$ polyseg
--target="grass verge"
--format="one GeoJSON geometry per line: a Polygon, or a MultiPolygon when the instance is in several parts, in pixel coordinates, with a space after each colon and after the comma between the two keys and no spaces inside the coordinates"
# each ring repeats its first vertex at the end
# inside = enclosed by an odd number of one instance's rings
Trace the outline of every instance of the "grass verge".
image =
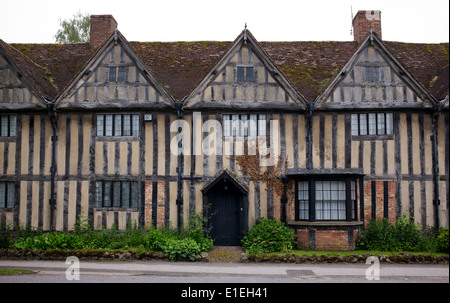
{"type": "Polygon", "coordinates": [[[0,267],[0,275],[11,275],[28,274],[35,274],[35,272],[29,270],[21,269],[1,269],[0,267]]]}

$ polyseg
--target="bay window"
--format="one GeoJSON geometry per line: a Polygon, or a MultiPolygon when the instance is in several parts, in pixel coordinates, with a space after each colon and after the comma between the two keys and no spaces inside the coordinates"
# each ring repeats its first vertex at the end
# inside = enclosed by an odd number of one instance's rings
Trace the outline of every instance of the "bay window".
{"type": "Polygon", "coordinates": [[[357,199],[356,201],[357,193],[356,179],[352,178],[339,178],[313,177],[306,180],[298,180],[296,183],[296,219],[310,221],[354,221],[357,217],[357,199]]]}

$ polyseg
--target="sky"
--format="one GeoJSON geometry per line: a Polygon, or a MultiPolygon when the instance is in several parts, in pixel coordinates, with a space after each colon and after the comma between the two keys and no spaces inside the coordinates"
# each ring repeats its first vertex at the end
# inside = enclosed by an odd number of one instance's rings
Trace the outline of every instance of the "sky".
{"type": "Polygon", "coordinates": [[[292,0],[228,0],[224,1],[208,0],[97,0],[0,0],[0,38],[8,43],[55,43],[54,37],[59,27],[60,20],[69,19],[78,11],[89,14],[112,14],[118,23],[118,28],[128,41],[139,41],[143,42],[158,41],[233,41],[244,28],[245,23],[258,41],[352,41],[354,37],[350,35],[352,17],[359,10],[381,10],[382,40],[421,43],[440,43],[449,41],[449,0],[443,0],[292,0]]]}

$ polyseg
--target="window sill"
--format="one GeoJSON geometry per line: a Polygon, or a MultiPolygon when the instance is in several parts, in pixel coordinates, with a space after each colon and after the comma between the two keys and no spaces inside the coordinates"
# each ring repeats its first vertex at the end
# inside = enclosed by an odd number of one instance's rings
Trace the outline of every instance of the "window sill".
{"type": "Polygon", "coordinates": [[[94,139],[97,141],[134,141],[138,141],[140,138],[140,136],[98,136],[94,139]]]}
{"type": "Polygon", "coordinates": [[[288,225],[295,226],[358,226],[363,225],[363,221],[316,221],[312,222],[306,221],[288,221],[288,225]]]}
{"type": "Polygon", "coordinates": [[[126,211],[135,212],[139,211],[138,207],[94,207],[94,211],[126,211]]]}
{"type": "Polygon", "coordinates": [[[352,135],[352,141],[356,141],[373,140],[394,140],[394,135],[392,134],[385,134],[381,135],[352,135]]]}

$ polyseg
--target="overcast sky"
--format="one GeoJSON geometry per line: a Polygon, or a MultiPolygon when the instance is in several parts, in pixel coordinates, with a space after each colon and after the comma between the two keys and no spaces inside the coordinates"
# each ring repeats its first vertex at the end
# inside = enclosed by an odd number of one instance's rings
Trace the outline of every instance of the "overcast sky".
{"type": "Polygon", "coordinates": [[[200,40],[219,41],[232,41],[240,34],[246,22],[249,29],[258,41],[351,41],[351,6],[355,15],[358,10],[381,10],[382,34],[384,40],[423,43],[449,42],[449,0],[316,0],[312,1],[294,0],[161,0],[74,0],[70,1],[54,0],[0,0],[0,39],[10,43],[55,43],[54,37],[59,27],[59,20],[71,18],[77,11],[90,14],[112,14],[118,22],[118,28],[129,41],[196,41],[200,40]]]}

